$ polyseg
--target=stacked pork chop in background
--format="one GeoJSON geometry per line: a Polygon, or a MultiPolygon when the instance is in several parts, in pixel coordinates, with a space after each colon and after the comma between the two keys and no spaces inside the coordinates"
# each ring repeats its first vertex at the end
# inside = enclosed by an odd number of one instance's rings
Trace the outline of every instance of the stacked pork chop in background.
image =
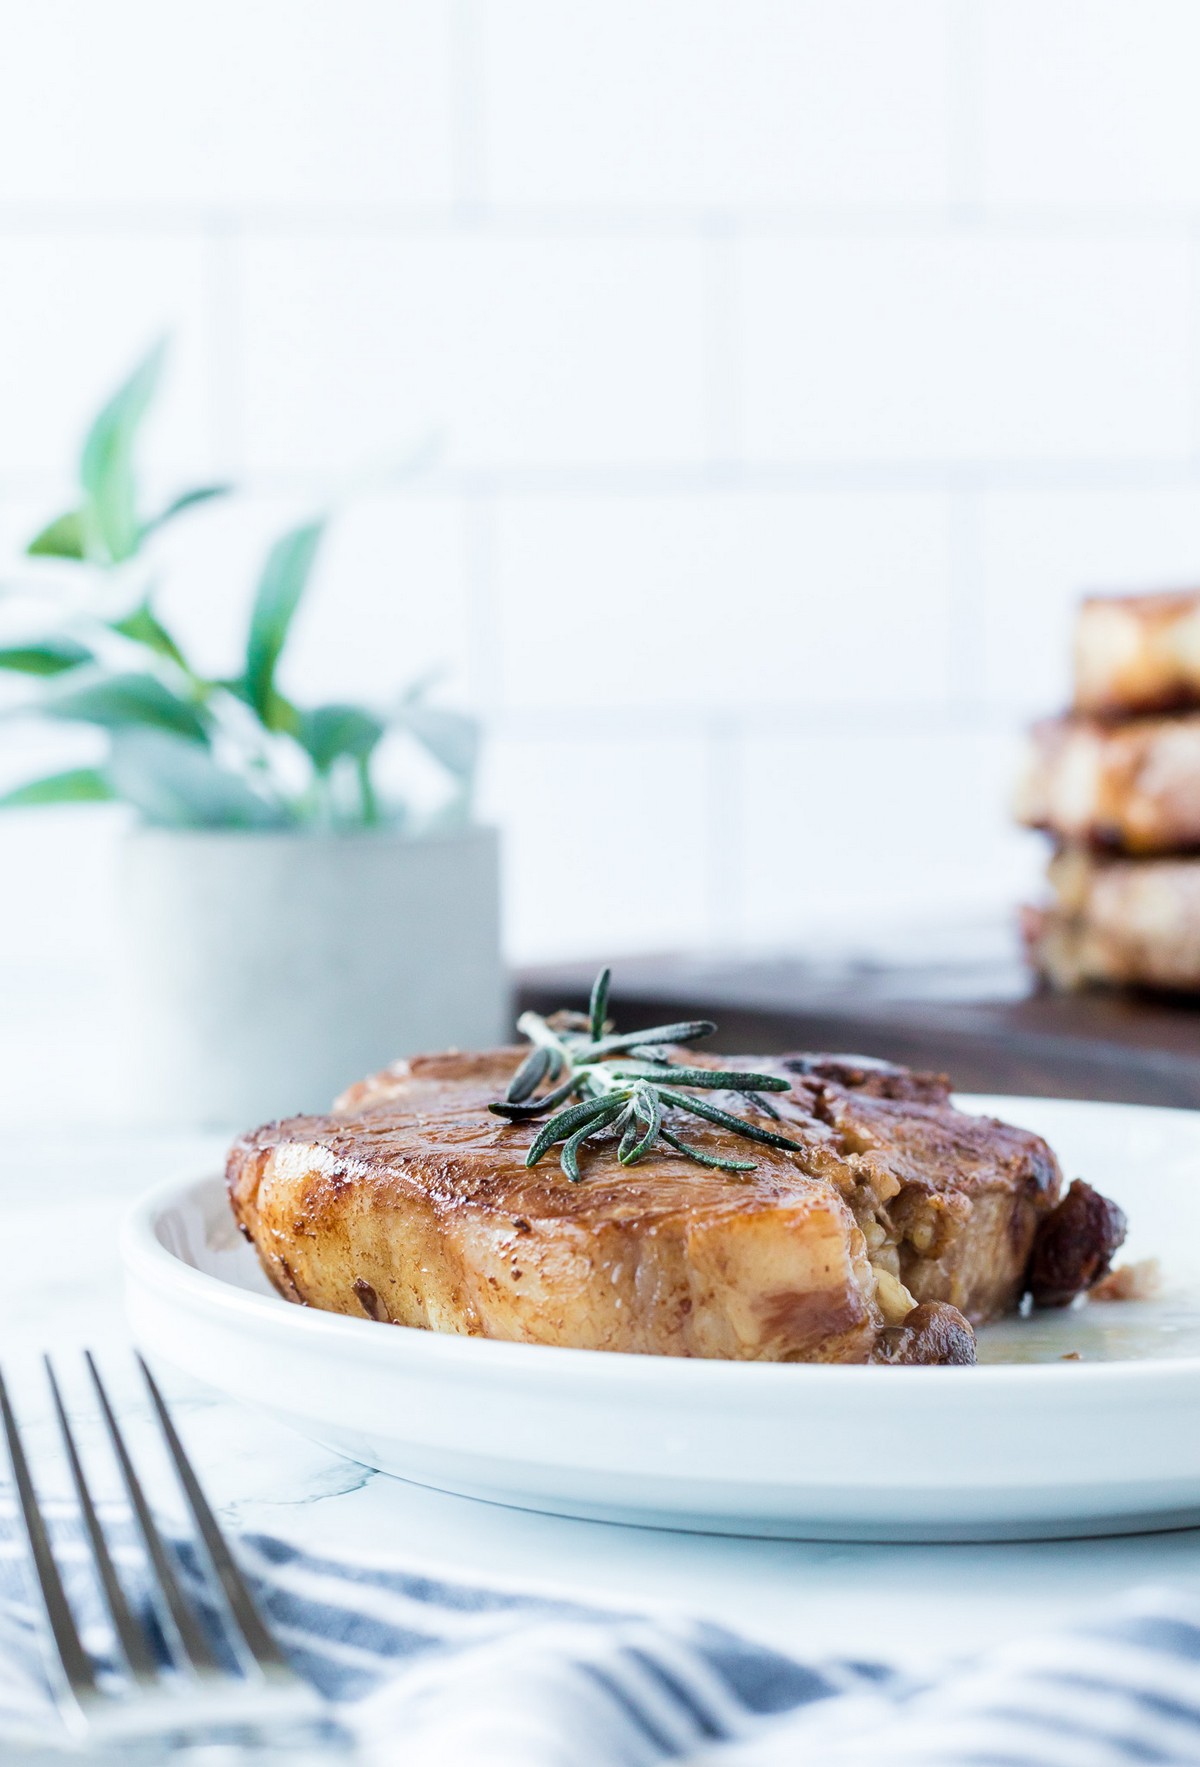
{"type": "Polygon", "coordinates": [[[1048,866],[1049,902],[1023,911],[1024,933],[1032,966],[1053,986],[1071,989],[1101,982],[1200,991],[1200,590],[1180,593],[1086,598],[1076,628],[1072,711],[1036,724],[1015,807],[1019,821],[1052,835],[1056,847],[1048,866]]]}

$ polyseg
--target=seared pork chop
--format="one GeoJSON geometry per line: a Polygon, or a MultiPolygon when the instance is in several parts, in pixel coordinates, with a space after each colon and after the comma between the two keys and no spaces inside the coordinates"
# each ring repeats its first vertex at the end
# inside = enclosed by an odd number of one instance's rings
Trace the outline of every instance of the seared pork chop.
{"type": "Polygon", "coordinates": [[[1192,589],[1178,592],[1087,596],[1076,619],[1074,710],[1108,717],[1189,709],[1200,705],[1200,591],[1192,589]]]}
{"type": "MultiPolygon", "coordinates": [[[[232,1210],[280,1294],[313,1307],[404,1325],[533,1343],[697,1357],[828,1362],[972,1360],[971,1327],[1016,1306],[1039,1228],[1059,1201],[1062,1178],[1051,1150],[1035,1135],[951,1108],[946,1080],[859,1058],[808,1056],[723,1060],[720,1066],[781,1076],[790,1086],[763,1103],[736,1092],[705,1094],[710,1101],[795,1141],[796,1150],[754,1145],[752,1172],[714,1171],[663,1149],[628,1169],[618,1164],[616,1134],[585,1152],[581,1183],[571,1183],[553,1159],[525,1166],[538,1122],[505,1122],[490,1113],[526,1049],[413,1057],[348,1090],[332,1114],[271,1124],[238,1140],[228,1159],[232,1210]]],[[[688,1118],[677,1125],[693,1146],[718,1159],[745,1156],[747,1143],[720,1126],[688,1118]]],[[[1090,1258],[1087,1280],[1097,1280],[1107,1259],[1090,1258]]]]}
{"type": "Polygon", "coordinates": [[[1043,720],[1033,726],[1014,806],[1018,821],[1051,834],[1057,841],[1140,855],[1155,855],[1200,849],[1200,713],[1191,712],[1169,717],[1137,717],[1116,724],[1096,718],[1069,716],[1043,720]]]}

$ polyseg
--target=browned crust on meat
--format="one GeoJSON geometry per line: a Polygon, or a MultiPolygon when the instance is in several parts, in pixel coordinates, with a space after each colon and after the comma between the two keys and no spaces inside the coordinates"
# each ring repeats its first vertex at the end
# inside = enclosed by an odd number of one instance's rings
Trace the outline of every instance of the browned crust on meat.
{"type": "Polygon", "coordinates": [[[872,1360],[893,1365],[923,1365],[927,1366],[972,1365],[976,1362],[976,1338],[970,1325],[956,1309],[945,1303],[923,1303],[912,1311],[901,1325],[887,1328],[881,1333],[872,1360]]]}
{"type": "Polygon", "coordinates": [[[1123,1210],[1081,1180],[1074,1180],[1065,1196],[1037,1226],[1026,1283],[1035,1305],[1045,1308],[1063,1307],[1103,1278],[1110,1268],[1111,1259],[1126,1238],[1127,1222],[1123,1210]]]}
{"type": "Polygon", "coordinates": [[[914,1071],[881,1059],[856,1055],[800,1054],[783,1057],[782,1065],[788,1072],[819,1080],[829,1081],[843,1088],[876,1097],[945,1104],[952,1088],[948,1076],[938,1073],[914,1071]]]}

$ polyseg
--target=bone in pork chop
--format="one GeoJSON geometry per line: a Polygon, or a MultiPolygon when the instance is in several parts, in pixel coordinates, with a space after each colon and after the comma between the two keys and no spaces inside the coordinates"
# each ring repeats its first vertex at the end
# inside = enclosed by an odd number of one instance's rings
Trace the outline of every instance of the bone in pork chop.
{"type": "MultiPolygon", "coordinates": [[[[313,1307],[407,1326],[541,1344],[696,1357],[813,1362],[960,1362],[973,1359],[972,1326],[1011,1311],[1025,1292],[1040,1230],[1060,1200],[1062,1179],[1054,1154],[1037,1135],[952,1108],[946,1080],[858,1057],[814,1056],[722,1059],[721,1067],[781,1076],[790,1089],[771,1093],[769,1106],[735,1091],[704,1094],[711,1102],[796,1142],[795,1150],[754,1145],[752,1172],[715,1171],[664,1148],[639,1165],[619,1165],[616,1132],[586,1153],[581,1183],[571,1183],[555,1160],[524,1164],[539,1123],[502,1121],[489,1112],[527,1049],[415,1056],[348,1090],[332,1114],[273,1123],[239,1139],[228,1158],[228,1186],[234,1213],[280,1294],[313,1307]]],[[[748,1144],[717,1124],[679,1117],[677,1132],[710,1158],[745,1154],[748,1144]]],[[[1081,1283],[1100,1279],[1112,1250],[1112,1219],[1093,1209],[1105,1246],[1071,1264],[1081,1283]]],[[[1065,1263],[1057,1260],[1054,1301],[1061,1305],[1065,1263]]],[[[688,1051],[692,1066],[715,1061],[688,1051]]]]}

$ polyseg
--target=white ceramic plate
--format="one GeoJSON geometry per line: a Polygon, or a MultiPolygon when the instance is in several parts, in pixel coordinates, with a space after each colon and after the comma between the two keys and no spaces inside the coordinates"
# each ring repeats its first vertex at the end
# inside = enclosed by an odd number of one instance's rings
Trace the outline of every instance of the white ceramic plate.
{"type": "Polygon", "coordinates": [[[1200,1524],[1200,1113],[1032,1099],[962,1099],[963,1108],[992,1111],[1047,1136],[1070,1176],[1081,1175],[1125,1206],[1133,1226],[1124,1257],[1159,1257],[1165,1281],[1159,1300],[1085,1306],[984,1329],[978,1368],[823,1367],[670,1359],[530,1346],[428,1333],[299,1308],[275,1296],[234,1226],[218,1177],[164,1184],[139,1203],[126,1225],[123,1246],[132,1329],[142,1346],[241,1399],[265,1407],[311,1438],[364,1464],[441,1489],[538,1510],[686,1529],[802,1538],[967,1540],[1097,1534],[1200,1524]]]}

